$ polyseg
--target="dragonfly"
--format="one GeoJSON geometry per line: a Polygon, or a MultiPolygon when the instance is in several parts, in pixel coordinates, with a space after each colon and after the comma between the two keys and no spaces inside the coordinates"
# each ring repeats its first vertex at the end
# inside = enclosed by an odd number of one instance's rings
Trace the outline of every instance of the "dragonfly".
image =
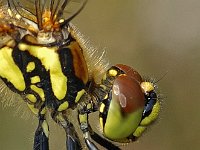
{"type": "Polygon", "coordinates": [[[97,143],[108,149],[121,149],[114,143],[130,143],[136,141],[142,134],[158,117],[160,109],[160,103],[155,82],[143,78],[136,70],[129,66],[122,64],[118,64],[110,66],[104,57],[104,52],[100,55],[88,42],[80,32],[70,21],[79,14],[86,4],[88,0],[0,0],[0,77],[6,87],[21,97],[32,113],[37,117],[38,123],[34,136],[33,150],[49,150],[49,135],[50,131],[48,123],[47,114],[50,114],[52,120],[64,129],[66,136],[66,148],[69,150],[79,150],[85,147],[90,150],[95,150],[99,149],[97,143]],[[101,129],[101,134],[95,132],[91,126],[89,120],[89,114],[99,111],[98,119],[101,129]],[[77,112],[77,116],[72,119],[77,120],[81,135],[77,132],[77,128],[70,119],[72,110],[77,112]],[[80,142],[84,140],[84,145],[80,142]]]}

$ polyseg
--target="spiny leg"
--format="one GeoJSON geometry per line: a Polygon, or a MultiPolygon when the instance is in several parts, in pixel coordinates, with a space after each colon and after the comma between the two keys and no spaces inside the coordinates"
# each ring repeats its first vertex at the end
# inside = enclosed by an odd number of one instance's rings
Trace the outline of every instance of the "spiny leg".
{"type": "Polygon", "coordinates": [[[49,128],[46,120],[45,113],[44,114],[42,110],[39,114],[38,119],[39,119],[39,123],[37,128],[35,132],[34,143],[34,145],[33,150],[49,150],[49,144],[48,142],[49,138],[48,140],[49,134],[49,128]]]}
{"type": "Polygon", "coordinates": [[[105,139],[100,136],[95,132],[94,132],[90,126],[90,124],[86,121],[84,120],[88,120],[88,114],[83,114],[79,114],[79,116],[80,126],[84,136],[85,142],[89,150],[98,150],[97,146],[90,140],[91,138],[105,148],[111,150],[109,149],[116,150],[120,150],[120,148],[116,146],[109,141],[105,139]],[[87,115],[87,116],[86,118],[86,115],[87,115]]]}
{"type": "Polygon", "coordinates": [[[91,138],[99,144],[109,150],[122,150],[120,148],[109,141],[99,135],[95,132],[94,131],[92,135],[91,133],[91,138]]]}
{"type": "Polygon", "coordinates": [[[67,150],[77,150],[81,149],[81,145],[79,141],[78,136],[76,134],[74,127],[70,122],[68,126],[65,130],[66,132],[66,144],[67,150]]]}
{"type": "Polygon", "coordinates": [[[51,115],[54,121],[59,124],[63,127],[66,133],[66,146],[67,150],[80,150],[82,149],[79,138],[78,137],[74,127],[72,123],[68,121],[67,117],[61,112],[52,112],[51,115]]]}
{"type": "Polygon", "coordinates": [[[85,141],[86,144],[89,150],[98,150],[97,146],[91,141],[91,138],[102,146],[107,149],[118,150],[120,150],[120,148],[116,146],[112,143],[104,138],[100,136],[95,132],[92,129],[88,121],[88,114],[93,112],[98,111],[98,104],[94,103],[91,101],[86,101],[88,102],[83,102],[79,103],[77,109],[78,107],[78,118],[81,130],[82,130],[85,141]]]}
{"type": "Polygon", "coordinates": [[[82,129],[84,139],[87,146],[89,150],[98,150],[97,146],[91,141],[90,133],[92,133],[93,132],[88,122],[88,115],[91,111],[87,106],[91,104],[86,105],[85,103],[79,103],[78,106],[78,118],[80,126],[81,131],[82,129]]]}

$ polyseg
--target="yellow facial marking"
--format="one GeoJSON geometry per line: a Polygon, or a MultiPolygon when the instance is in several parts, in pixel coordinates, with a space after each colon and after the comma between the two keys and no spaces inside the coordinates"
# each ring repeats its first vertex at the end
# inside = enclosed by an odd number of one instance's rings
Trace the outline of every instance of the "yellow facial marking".
{"type": "Polygon", "coordinates": [[[105,104],[103,102],[100,106],[99,112],[103,113],[105,106],[105,104]]]}
{"type": "Polygon", "coordinates": [[[36,98],[33,94],[30,94],[26,95],[26,97],[30,102],[34,103],[38,100],[36,98]]]}
{"type": "Polygon", "coordinates": [[[42,127],[44,132],[47,138],[48,136],[49,138],[49,132],[48,125],[45,119],[42,124],[42,127]]]}
{"type": "Polygon", "coordinates": [[[32,85],[31,84],[30,88],[37,93],[38,93],[42,101],[46,100],[45,99],[44,93],[43,89],[36,87],[38,86],[32,85]]]}
{"type": "Polygon", "coordinates": [[[34,84],[40,82],[40,77],[38,76],[33,76],[35,77],[31,77],[31,83],[34,84]]]}
{"type": "Polygon", "coordinates": [[[34,105],[27,103],[27,104],[29,108],[33,113],[37,115],[39,111],[38,109],[34,107],[34,105]]]}
{"type": "Polygon", "coordinates": [[[56,53],[57,49],[57,47],[48,47],[34,46],[30,46],[26,44],[22,43],[20,43],[19,46],[18,46],[21,51],[27,51],[33,56],[38,58],[47,71],[50,71],[50,78],[52,86],[52,89],[54,93],[58,100],[60,100],[64,98],[67,92],[67,77],[63,74],[58,54],[56,53]]]}
{"type": "Polygon", "coordinates": [[[149,92],[155,89],[154,88],[154,87],[152,83],[150,82],[142,82],[141,85],[140,85],[144,93],[149,92]]]}
{"type": "Polygon", "coordinates": [[[109,75],[112,76],[116,76],[118,72],[116,70],[112,69],[110,70],[109,71],[109,75]]]}
{"type": "Polygon", "coordinates": [[[69,103],[67,101],[63,103],[58,107],[58,111],[62,111],[67,109],[69,105],[69,103]]]}
{"type": "Polygon", "coordinates": [[[145,126],[146,126],[150,124],[157,119],[159,114],[160,108],[160,103],[157,101],[153,107],[152,112],[148,115],[150,116],[145,117],[141,122],[140,125],[145,126]]]}
{"type": "Polygon", "coordinates": [[[27,66],[26,71],[29,72],[33,71],[35,68],[35,63],[33,62],[29,62],[27,66]]]}
{"type": "Polygon", "coordinates": [[[145,130],[147,128],[144,126],[139,126],[135,131],[133,134],[135,137],[140,137],[145,130]]]}
{"type": "Polygon", "coordinates": [[[4,47],[0,49],[0,76],[3,78],[5,78],[14,85],[14,87],[20,91],[26,90],[25,89],[25,84],[23,75],[18,67],[15,63],[12,57],[12,49],[8,47],[4,47]]]}
{"type": "Polygon", "coordinates": [[[77,103],[85,92],[85,90],[83,88],[82,90],[78,92],[76,98],[75,99],[75,103],[77,103]]]}

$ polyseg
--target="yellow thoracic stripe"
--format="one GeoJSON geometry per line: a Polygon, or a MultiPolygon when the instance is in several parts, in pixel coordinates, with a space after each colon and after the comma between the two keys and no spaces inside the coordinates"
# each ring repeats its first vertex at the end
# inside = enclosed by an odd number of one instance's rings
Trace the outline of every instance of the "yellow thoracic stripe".
{"type": "Polygon", "coordinates": [[[35,63],[33,62],[29,62],[27,66],[27,72],[30,72],[34,70],[35,68],[35,63]]]}
{"type": "Polygon", "coordinates": [[[57,49],[57,47],[44,47],[32,45],[28,45],[23,43],[20,43],[18,46],[21,51],[27,51],[33,56],[38,58],[47,71],[50,71],[50,78],[53,92],[59,101],[60,100],[64,98],[67,92],[67,77],[63,74],[58,54],[56,53],[57,49]]]}
{"type": "Polygon", "coordinates": [[[36,98],[33,94],[30,94],[26,95],[26,97],[30,102],[34,103],[38,100],[36,98]]]}
{"type": "Polygon", "coordinates": [[[69,103],[67,101],[63,103],[59,106],[58,111],[63,111],[67,109],[69,105],[69,103]]]}
{"type": "Polygon", "coordinates": [[[38,76],[33,76],[35,77],[31,77],[31,83],[34,84],[40,82],[40,77],[38,76]]]}
{"type": "Polygon", "coordinates": [[[80,90],[78,93],[77,91],[77,95],[75,99],[75,103],[77,103],[86,91],[84,89],[80,90]]]}
{"type": "Polygon", "coordinates": [[[44,92],[42,88],[38,88],[37,86],[33,85],[31,85],[30,88],[37,93],[38,93],[42,101],[45,101],[45,96],[44,92]]]}
{"type": "Polygon", "coordinates": [[[15,63],[12,57],[12,51],[14,50],[8,47],[4,47],[0,49],[0,75],[2,78],[6,78],[10,83],[12,83],[17,90],[21,91],[25,90],[25,83],[24,78],[22,73],[18,67],[15,63]]]}

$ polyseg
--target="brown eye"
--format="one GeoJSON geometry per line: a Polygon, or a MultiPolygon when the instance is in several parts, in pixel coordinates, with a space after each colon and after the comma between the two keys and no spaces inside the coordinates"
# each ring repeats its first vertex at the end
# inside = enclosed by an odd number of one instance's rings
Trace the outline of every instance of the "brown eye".
{"type": "Polygon", "coordinates": [[[131,78],[134,78],[136,81],[141,82],[142,82],[142,78],[138,72],[131,67],[126,65],[120,64],[116,64],[118,65],[114,65],[121,70],[128,76],[131,78]]]}
{"type": "Polygon", "coordinates": [[[130,113],[135,111],[140,108],[144,106],[144,95],[142,92],[141,88],[139,84],[134,78],[130,77],[127,75],[124,75],[117,77],[114,82],[112,90],[112,100],[115,100],[120,104],[122,112],[125,113],[130,113]]]}
{"type": "MultiPolygon", "coordinates": [[[[120,149],[116,142],[124,143],[128,143],[135,140],[140,137],[147,127],[155,121],[158,116],[160,108],[159,98],[160,96],[156,93],[157,85],[155,85],[158,81],[152,81],[144,80],[136,70],[126,65],[118,64],[108,69],[109,63],[105,55],[105,50],[100,51],[88,41],[70,21],[81,12],[88,0],[0,0],[0,95],[5,106],[16,104],[18,98],[21,105],[22,98],[28,107],[38,120],[38,125],[35,131],[34,137],[33,150],[49,150],[49,135],[50,132],[47,120],[51,119],[64,129],[66,149],[71,150],[87,149],[92,150],[98,150],[97,144],[105,149],[112,150],[116,150],[120,149]],[[93,128],[92,124],[97,122],[96,114],[89,119],[90,114],[99,111],[99,119],[102,132],[105,137],[100,136],[93,128]],[[21,98],[16,97],[12,94],[18,94],[21,98]],[[94,122],[90,125],[90,121],[94,122]]],[[[59,144],[56,144],[56,149],[60,149],[59,144]]],[[[17,110],[21,113],[21,106],[17,110]]],[[[62,136],[57,139],[62,141],[62,136]]],[[[23,112],[23,116],[28,113],[23,112]]]]}
{"type": "Polygon", "coordinates": [[[106,120],[104,120],[103,130],[106,137],[112,140],[116,140],[119,141],[126,138],[132,134],[136,129],[140,123],[140,122],[142,118],[143,111],[145,104],[145,99],[144,95],[140,86],[140,81],[141,83],[142,79],[138,72],[137,72],[130,67],[123,65],[116,65],[115,67],[117,68],[118,74],[114,80],[111,90],[111,91],[108,97],[110,102],[108,107],[106,120]]]}

